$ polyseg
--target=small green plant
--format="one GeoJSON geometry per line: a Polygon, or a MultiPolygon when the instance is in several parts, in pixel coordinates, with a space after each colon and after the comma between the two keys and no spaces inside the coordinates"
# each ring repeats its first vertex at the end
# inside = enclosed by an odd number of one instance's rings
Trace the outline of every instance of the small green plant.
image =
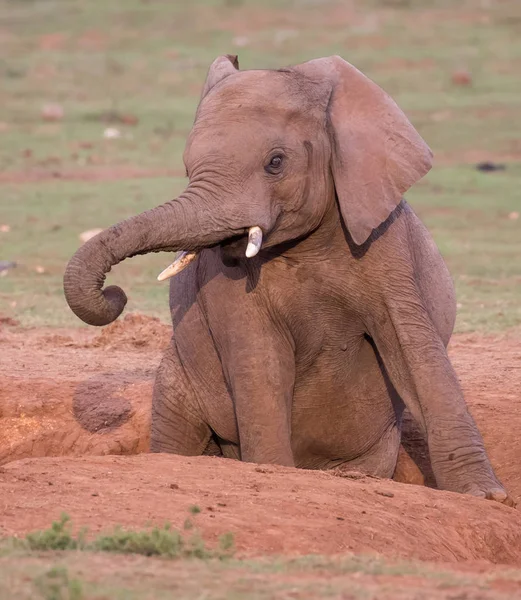
{"type": "Polygon", "coordinates": [[[81,530],[75,538],[71,532],[70,517],[63,512],[59,520],[53,522],[51,527],[45,530],[41,530],[30,533],[26,536],[25,541],[28,546],[31,550],[66,550],[83,548],[85,544],[85,530],[81,530]]]}
{"type": "Polygon", "coordinates": [[[125,554],[139,554],[147,556],[159,556],[169,558],[193,558],[206,559],[215,558],[224,559],[233,556],[234,550],[234,541],[233,534],[227,533],[220,537],[218,548],[214,550],[207,547],[199,532],[195,531],[189,538],[183,537],[180,532],[171,528],[170,523],[161,528],[156,527],[150,530],[136,532],[128,531],[118,527],[110,534],[101,535],[92,542],[87,548],[97,551],[125,554]]]}
{"type": "MultiPolygon", "coordinates": [[[[9,546],[41,551],[50,550],[88,550],[98,552],[114,552],[118,554],[141,554],[145,556],[161,556],[167,558],[229,558],[235,552],[233,534],[227,532],[219,538],[219,546],[214,550],[207,548],[205,543],[198,531],[194,531],[190,537],[186,537],[167,523],[162,527],[155,527],[139,531],[129,531],[117,526],[111,533],[101,534],[90,542],[85,541],[86,531],[82,528],[75,537],[72,533],[70,517],[63,513],[59,521],[54,521],[50,528],[27,534],[24,540],[9,539],[4,541],[4,547],[9,542],[9,546]]],[[[184,530],[190,530],[194,527],[191,521],[187,519],[184,525],[184,530]]]]}
{"type": "Polygon", "coordinates": [[[81,600],[83,596],[82,586],[80,581],[76,579],[70,579],[68,571],[65,567],[53,567],[42,575],[36,577],[33,581],[35,586],[45,600],[81,600]]]}
{"type": "Polygon", "coordinates": [[[190,513],[194,515],[201,513],[201,508],[197,505],[191,505],[189,509],[190,513]]]}
{"type": "Polygon", "coordinates": [[[156,527],[148,531],[135,532],[127,531],[119,527],[114,530],[112,534],[104,535],[99,536],[92,544],[92,548],[99,551],[129,554],[139,554],[147,556],[163,556],[171,558],[179,557],[183,552],[185,543],[181,535],[178,531],[172,530],[170,524],[166,524],[163,528],[156,527]]]}
{"type": "MultiPolygon", "coordinates": [[[[180,531],[173,529],[169,523],[161,527],[154,527],[139,531],[129,531],[117,526],[111,533],[102,534],[87,543],[85,529],[80,530],[77,534],[73,536],[70,518],[67,514],[62,514],[60,520],[53,522],[50,528],[29,533],[23,540],[8,538],[2,541],[2,547],[6,552],[15,549],[25,549],[41,551],[52,551],[79,550],[125,554],[138,554],[146,556],[159,556],[169,558],[198,558],[202,559],[217,558],[222,559],[231,557],[235,551],[233,534],[227,533],[219,537],[219,546],[215,549],[208,549],[198,530],[194,530],[190,537],[185,536],[180,531]]],[[[183,526],[185,531],[193,529],[194,525],[188,518],[183,526]]]]}
{"type": "Polygon", "coordinates": [[[199,533],[200,532],[195,532],[189,540],[184,554],[186,557],[204,559],[212,558],[221,556],[218,550],[216,551],[209,550],[206,546],[204,541],[199,533]]]}
{"type": "Polygon", "coordinates": [[[223,558],[233,556],[235,549],[235,541],[233,533],[229,532],[222,534],[219,538],[219,547],[223,558]]]}

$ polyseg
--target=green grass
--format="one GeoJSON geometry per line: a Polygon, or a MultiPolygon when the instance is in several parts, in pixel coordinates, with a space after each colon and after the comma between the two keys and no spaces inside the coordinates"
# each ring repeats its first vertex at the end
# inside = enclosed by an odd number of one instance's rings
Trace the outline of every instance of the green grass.
{"type": "MultiPolygon", "coordinates": [[[[160,178],[90,183],[70,182],[53,182],[3,186],[2,195],[10,216],[8,220],[11,228],[9,233],[0,234],[7,242],[0,246],[9,259],[17,261],[18,267],[9,271],[8,275],[0,279],[0,313],[19,318],[27,325],[61,325],[74,326],[80,323],[67,307],[63,294],[62,281],[64,266],[80,244],[79,233],[97,227],[104,227],[160,203],[175,195],[183,186],[183,180],[160,178]],[[44,273],[36,273],[37,266],[44,267],[44,273]]],[[[143,257],[137,257],[121,264],[109,275],[110,281],[122,285],[129,293],[129,304],[127,310],[139,310],[168,320],[168,285],[156,282],[156,276],[172,260],[168,254],[154,254],[143,257]]]]}
{"type": "Polygon", "coordinates": [[[521,216],[515,220],[512,213],[520,212],[521,164],[512,164],[507,171],[493,174],[484,174],[476,171],[471,167],[447,167],[435,169],[408,197],[419,215],[432,233],[449,266],[455,282],[458,302],[457,331],[494,331],[521,324],[521,265],[519,259],[521,252],[521,216]]]}
{"type": "Polygon", "coordinates": [[[389,561],[377,556],[348,555],[340,557],[308,556],[293,558],[272,557],[258,558],[231,558],[229,536],[222,537],[218,551],[209,551],[200,540],[198,545],[183,543],[183,536],[168,527],[132,532],[119,529],[88,542],[82,534],[72,535],[69,519],[63,517],[48,529],[30,534],[23,540],[8,538],[0,540],[0,598],[7,598],[55,600],[122,599],[140,600],[169,598],[223,600],[289,598],[333,598],[374,599],[386,597],[409,599],[423,597],[469,597],[471,593],[498,600],[507,597],[500,593],[505,585],[512,591],[521,587],[521,573],[517,570],[501,569],[489,574],[475,573],[412,561],[389,561]]]}
{"type": "Polygon", "coordinates": [[[85,531],[81,530],[75,535],[71,532],[70,519],[67,514],[63,514],[59,521],[54,521],[49,529],[36,531],[28,534],[22,544],[31,550],[43,551],[50,550],[69,550],[82,549],[86,546],[85,531]]]}
{"type": "MultiPolygon", "coordinates": [[[[168,522],[162,527],[155,527],[140,531],[130,531],[118,526],[112,532],[101,534],[91,539],[87,539],[87,529],[81,529],[74,533],[69,515],[64,513],[58,521],[54,521],[48,529],[31,532],[22,539],[12,538],[0,539],[0,556],[5,556],[15,551],[56,551],[75,550],[124,554],[135,554],[149,557],[154,556],[173,559],[181,558],[220,559],[230,558],[234,552],[234,539],[231,533],[223,534],[219,539],[219,546],[209,550],[197,529],[189,537],[181,532],[172,528],[168,522]]],[[[185,531],[194,527],[190,520],[190,527],[185,526],[185,531]]],[[[190,513],[194,515],[200,511],[194,512],[190,506],[190,513]]]]}
{"type": "MultiPolygon", "coordinates": [[[[61,280],[65,264],[79,244],[78,235],[86,229],[106,226],[174,196],[183,186],[182,153],[208,65],[218,53],[238,52],[242,68],[276,67],[339,52],[387,89],[410,116],[439,158],[439,166],[407,197],[431,230],[455,278],[460,306],[457,331],[498,331],[521,323],[521,222],[507,217],[521,209],[521,125],[518,117],[521,106],[521,24],[517,0],[462,1],[384,0],[350,3],[333,0],[230,0],[199,0],[192,2],[125,0],[0,0],[0,106],[0,225],[8,225],[11,231],[0,233],[0,260],[15,260],[19,266],[0,279],[0,315],[16,318],[26,325],[80,326],[63,299],[61,280]],[[480,175],[471,166],[481,156],[507,162],[507,171],[480,175]],[[42,120],[41,109],[47,102],[63,105],[64,119],[53,123],[42,120]],[[453,70],[467,68],[472,75],[471,86],[455,86],[450,79],[453,70]],[[121,129],[121,139],[105,140],[102,133],[108,125],[121,129]],[[130,179],[129,170],[173,175],[130,179]],[[121,175],[120,181],[99,180],[108,169],[121,175]],[[29,183],[20,180],[42,173],[45,180],[29,183]],[[135,125],[120,123],[120,117],[136,117],[135,125]]],[[[117,267],[109,277],[111,283],[120,283],[129,294],[129,310],[139,310],[168,320],[167,285],[155,282],[156,273],[168,263],[168,255],[138,257],[117,267]]]]}

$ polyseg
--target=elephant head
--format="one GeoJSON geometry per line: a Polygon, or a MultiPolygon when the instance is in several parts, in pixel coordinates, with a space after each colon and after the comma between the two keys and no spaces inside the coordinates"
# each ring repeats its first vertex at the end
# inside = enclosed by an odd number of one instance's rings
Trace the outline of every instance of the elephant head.
{"type": "Polygon", "coordinates": [[[218,245],[244,253],[249,259],[263,249],[303,238],[318,228],[331,202],[338,202],[340,214],[354,242],[361,245],[398,205],[405,191],[428,172],[431,166],[431,151],[403,113],[386,93],[354,67],[338,56],[314,60],[292,68],[278,70],[238,71],[237,56],[221,56],[211,65],[193,126],[187,141],[184,157],[189,182],[184,192],[177,198],[106,229],[79,249],[68,264],[64,278],[65,296],[70,307],[79,318],[92,325],[105,325],[116,319],[126,304],[125,293],[117,286],[103,287],[105,277],[112,267],[126,258],[151,252],[184,250],[183,258],[164,274],[163,279],[178,271],[202,249],[218,245]]]}

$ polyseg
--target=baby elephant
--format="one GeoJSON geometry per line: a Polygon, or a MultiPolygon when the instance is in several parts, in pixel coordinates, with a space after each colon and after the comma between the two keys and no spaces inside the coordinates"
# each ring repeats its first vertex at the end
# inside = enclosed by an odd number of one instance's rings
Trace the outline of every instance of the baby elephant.
{"type": "Polygon", "coordinates": [[[64,279],[65,296],[73,312],[86,323],[101,326],[116,320],[127,300],[120,287],[103,287],[106,273],[123,259],[148,252],[184,252],[159,278],[179,273],[170,286],[170,299],[174,336],[159,368],[154,389],[151,441],[152,451],[187,455],[216,454],[257,463],[271,463],[313,469],[329,469],[343,465],[380,477],[392,477],[398,459],[403,409],[408,408],[425,433],[438,487],[513,504],[489,463],[481,435],[468,411],[446,349],[455,321],[455,297],[450,275],[432,239],[402,195],[431,169],[432,152],[400,109],[384,91],[339,56],[313,60],[288,69],[239,71],[237,56],[221,56],[211,65],[184,155],[189,184],[179,197],[109,228],[83,245],[69,262],[64,279]]]}

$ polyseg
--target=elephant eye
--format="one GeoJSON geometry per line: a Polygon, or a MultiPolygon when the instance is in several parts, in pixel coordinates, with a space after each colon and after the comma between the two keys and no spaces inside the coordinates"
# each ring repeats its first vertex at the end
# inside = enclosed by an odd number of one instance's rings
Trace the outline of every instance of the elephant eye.
{"type": "Polygon", "coordinates": [[[272,156],[269,163],[265,167],[265,172],[272,174],[277,174],[281,172],[283,161],[283,157],[281,154],[277,154],[272,156]]]}

